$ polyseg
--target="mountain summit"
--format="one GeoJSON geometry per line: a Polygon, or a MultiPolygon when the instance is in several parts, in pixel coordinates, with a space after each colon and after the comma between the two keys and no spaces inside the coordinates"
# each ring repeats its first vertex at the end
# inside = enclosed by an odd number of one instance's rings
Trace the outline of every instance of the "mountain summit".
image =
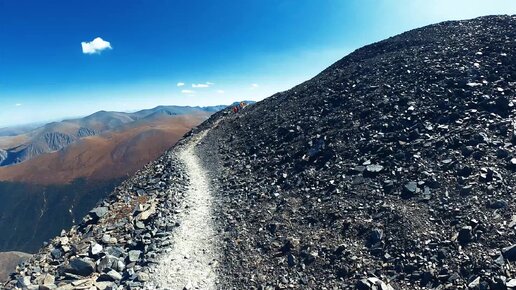
{"type": "Polygon", "coordinates": [[[514,289],[516,282],[516,207],[514,200],[516,185],[516,106],[516,16],[490,16],[467,21],[445,22],[414,30],[362,48],[345,57],[311,80],[235,113],[226,110],[216,114],[189,134],[173,149],[125,183],[85,217],[82,224],[54,239],[18,271],[8,286],[22,288],[37,284],[70,285],[100,289],[122,285],[136,290],[146,287],[181,289],[426,289],[514,289]],[[197,266],[196,272],[173,268],[175,253],[197,266]]]}

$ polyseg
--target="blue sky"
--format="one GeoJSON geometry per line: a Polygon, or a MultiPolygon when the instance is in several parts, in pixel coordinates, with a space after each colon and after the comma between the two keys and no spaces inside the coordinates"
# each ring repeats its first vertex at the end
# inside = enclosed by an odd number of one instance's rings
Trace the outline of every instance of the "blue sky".
{"type": "Polygon", "coordinates": [[[414,28],[445,20],[465,19],[490,14],[516,14],[516,0],[477,1],[473,0],[438,0],[432,1],[410,0],[258,0],[199,1],[131,0],[118,1],[32,0],[0,0],[0,127],[84,115],[103,109],[107,110],[128,111],[162,105],[204,105],[227,104],[240,99],[260,100],[276,92],[285,90],[312,77],[331,64],[359,47],[414,28]],[[86,43],[86,52],[95,52],[95,45],[87,44],[98,37],[110,44],[97,53],[84,53],[81,43],[86,43]]]}

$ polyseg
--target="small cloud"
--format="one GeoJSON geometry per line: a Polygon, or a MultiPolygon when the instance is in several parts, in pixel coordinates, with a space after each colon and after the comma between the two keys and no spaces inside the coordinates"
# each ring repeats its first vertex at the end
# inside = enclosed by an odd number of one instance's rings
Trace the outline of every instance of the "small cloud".
{"type": "Polygon", "coordinates": [[[192,87],[195,88],[207,88],[215,84],[216,83],[209,82],[207,82],[203,84],[192,84],[192,87]]]}
{"type": "Polygon", "coordinates": [[[18,107],[22,106],[22,104],[20,103],[16,103],[15,106],[18,107]]]}
{"type": "Polygon", "coordinates": [[[193,94],[196,92],[192,90],[185,90],[187,89],[183,90],[182,89],[181,93],[186,94],[193,94]]]}
{"type": "Polygon", "coordinates": [[[98,37],[93,40],[94,41],[88,42],[81,42],[83,54],[99,54],[104,50],[108,49],[112,49],[110,42],[106,41],[99,37],[98,37]]]}
{"type": "Polygon", "coordinates": [[[185,85],[185,83],[183,82],[178,82],[177,85],[177,87],[181,87],[185,85]]]}
{"type": "Polygon", "coordinates": [[[207,84],[192,84],[192,88],[207,88],[210,86],[207,84]]]}
{"type": "Polygon", "coordinates": [[[252,86],[250,87],[254,88],[258,88],[260,86],[258,84],[254,83],[250,85],[252,86]]]}
{"type": "Polygon", "coordinates": [[[225,92],[224,90],[217,90],[217,93],[222,94],[226,93],[225,92]]]}

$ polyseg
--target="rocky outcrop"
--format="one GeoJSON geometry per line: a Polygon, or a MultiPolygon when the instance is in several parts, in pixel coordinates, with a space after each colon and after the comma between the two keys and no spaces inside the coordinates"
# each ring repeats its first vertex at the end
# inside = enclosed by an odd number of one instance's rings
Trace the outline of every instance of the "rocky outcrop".
{"type": "Polygon", "coordinates": [[[513,289],[516,277],[513,251],[516,240],[515,167],[516,147],[516,16],[492,16],[467,21],[447,22],[415,30],[360,49],[339,61],[311,80],[288,91],[277,94],[235,115],[230,115],[208,134],[199,150],[220,186],[220,219],[224,230],[223,276],[227,281],[223,289],[390,289],[513,289]]]}
{"type": "Polygon", "coordinates": [[[81,138],[90,136],[94,136],[98,134],[97,133],[96,131],[89,128],[80,127],[77,133],[77,137],[81,138]]]}
{"type": "Polygon", "coordinates": [[[51,151],[56,151],[61,149],[67,146],[75,141],[76,137],[72,135],[60,133],[58,132],[49,132],[42,136],[42,142],[44,139],[44,143],[48,146],[51,151]]]}

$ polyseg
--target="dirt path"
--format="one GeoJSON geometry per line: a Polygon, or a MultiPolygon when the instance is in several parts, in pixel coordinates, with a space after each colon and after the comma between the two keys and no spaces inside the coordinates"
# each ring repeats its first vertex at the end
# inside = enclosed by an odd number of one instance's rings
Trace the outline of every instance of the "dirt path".
{"type": "Polygon", "coordinates": [[[195,145],[204,137],[205,133],[198,136],[188,144],[182,148],[178,155],[181,161],[185,164],[190,181],[190,185],[184,199],[179,217],[180,226],[174,233],[171,240],[171,249],[163,255],[151,276],[152,282],[147,285],[145,289],[169,289],[173,290],[194,289],[216,289],[216,282],[217,278],[216,271],[217,264],[216,233],[214,229],[212,213],[212,198],[208,178],[195,153],[195,145]]]}

